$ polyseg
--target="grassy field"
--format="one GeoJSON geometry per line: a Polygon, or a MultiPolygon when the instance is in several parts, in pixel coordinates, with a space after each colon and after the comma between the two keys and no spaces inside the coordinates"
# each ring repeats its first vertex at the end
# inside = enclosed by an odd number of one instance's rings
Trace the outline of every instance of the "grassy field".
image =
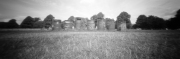
{"type": "Polygon", "coordinates": [[[156,30],[152,31],[148,30],[142,30],[136,31],[138,30],[123,31],[119,32],[113,31],[109,32],[105,31],[99,31],[101,32],[95,31],[88,31],[90,32],[85,31],[77,32],[73,31],[69,32],[61,31],[46,31],[34,30],[14,31],[9,30],[7,31],[0,31],[0,59],[180,59],[180,31],[171,31],[173,30],[166,31],[164,30],[160,31],[156,30]]]}

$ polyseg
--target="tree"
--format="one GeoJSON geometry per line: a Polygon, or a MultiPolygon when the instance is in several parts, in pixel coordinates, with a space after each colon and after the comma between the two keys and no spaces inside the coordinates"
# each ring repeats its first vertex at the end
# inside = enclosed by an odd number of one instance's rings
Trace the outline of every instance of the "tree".
{"type": "Polygon", "coordinates": [[[9,20],[9,22],[7,23],[7,27],[10,28],[18,28],[19,26],[16,21],[15,19],[13,19],[9,20]]]}
{"type": "Polygon", "coordinates": [[[7,22],[0,22],[0,29],[3,28],[7,28],[7,22]]]}
{"type": "Polygon", "coordinates": [[[128,29],[131,28],[131,24],[132,26],[130,19],[131,16],[126,12],[121,12],[119,16],[117,16],[116,25],[117,30],[118,28],[121,24],[125,22],[127,26],[126,26],[128,29]]]}
{"type": "Polygon", "coordinates": [[[31,28],[42,28],[43,24],[43,20],[42,22],[41,19],[39,17],[35,17],[34,19],[33,17],[33,27],[31,28]]]}
{"type": "Polygon", "coordinates": [[[38,17],[36,17],[33,19],[34,21],[35,22],[42,20],[38,17]]]}
{"type": "Polygon", "coordinates": [[[44,22],[42,21],[38,21],[33,24],[33,28],[43,28],[44,22]]]}
{"type": "Polygon", "coordinates": [[[145,15],[140,15],[137,19],[135,26],[138,28],[142,28],[143,29],[147,28],[148,24],[147,23],[147,16],[145,15]]]}
{"type": "Polygon", "coordinates": [[[54,16],[50,14],[50,15],[47,16],[44,20],[44,26],[45,28],[49,28],[52,27],[53,22],[54,20],[54,16]]]}
{"type": "Polygon", "coordinates": [[[121,12],[119,16],[117,17],[117,21],[125,22],[126,21],[129,19],[130,19],[131,16],[126,12],[121,12]]]}
{"type": "Polygon", "coordinates": [[[34,20],[31,16],[27,16],[22,22],[20,26],[22,28],[32,28],[33,26],[34,20]]]}
{"type": "Polygon", "coordinates": [[[126,24],[128,29],[130,29],[132,27],[132,23],[131,23],[130,19],[127,19],[126,24]]]}
{"type": "Polygon", "coordinates": [[[35,17],[33,20],[33,28],[43,28],[44,24],[44,20],[43,22],[39,17],[35,17]]]}
{"type": "Polygon", "coordinates": [[[180,29],[180,8],[176,13],[175,17],[174,18],[170,18],[170,19],[166,21],[166,24],[169,29],[180,29]]]}
{"type": "Polygon", "coordinates": [[[97,15],[97,19],[104,19],[104,14],[101,12],[100,11],[97,15]]]}
{"type": "Polygon", "coordinates": [[[76,17],[72,16],[71,16],[67,19],[73,22],[74,24],[75,20],[74,18],[76,17]]]}
{"type": "Polygon", "coordinates": [[[93,20],[97,19],[97,15],[93,15],[93,17],[92,15],[90,19],[93,20]]]}
{"type": "Polygon", "coordinates": [[[164,19],[156,16],[154,16],[152,15],[148,17],[148,22],[149,20],[148,24],[149,22],[149,28],[152,29],[165,29],[165,23],[164,19]]]}
{"type": "Polygon", "coordinates": [[[95,26],[97,26],[97,22],[100,20],[104,20],[104,14],[101,12],[100,12],[97,14],[92,16],[91,19],[92,20],[94,20],[95,24],[95,26]]]}
{"type": "Polygon", "coordinates": [[[156,16],[151,15],[147,17],[145,15],[141,15],[137,18],[136,25],[135,23],[134,27],[144,29],[165,29],[165,23],[164,19],[156,16]]]}
{"type": "Polygon", "coordinates": [[[91,20],[98,21],[98,19],[104,19],[104,14],[101,12],[100,12],[97,14],[92,16],[91,19],[91,20]]]}

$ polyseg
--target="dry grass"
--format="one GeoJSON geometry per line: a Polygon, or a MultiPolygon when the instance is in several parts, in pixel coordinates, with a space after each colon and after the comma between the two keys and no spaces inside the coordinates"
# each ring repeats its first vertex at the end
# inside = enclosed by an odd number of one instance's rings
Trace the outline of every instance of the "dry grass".
{"type": "Polygon", "coordinates": [[[11,32],[5,33],[7,32],[2,32],[0,38],[0,59],[179,59],[179,55],[177,54],[180,54],[179,50],[180,48],[180,31],[134,31],[130,30],[132,31],[116,32],[110,32],[102,31],[100,32],[96,31],[86,32],[88,31],[76,32],[65,32],[51,31],[53,32],[47,31],[33,31],[11,32]]]}

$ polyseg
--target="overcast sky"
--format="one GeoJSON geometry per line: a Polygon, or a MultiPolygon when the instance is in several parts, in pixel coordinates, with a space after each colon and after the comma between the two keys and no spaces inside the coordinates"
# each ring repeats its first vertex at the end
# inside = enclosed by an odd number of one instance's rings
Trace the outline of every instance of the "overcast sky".
{"type": "Polygon", "coordinates": [[[65,20],[69,18],[70,16],[81,17],[86,17],[90,18],[91,16],[100,12],[101,12],[106,15],[104,16],[107,17],[112,18],[116,20],[116,18],[122,11],[126,11],[127,12],[131,15],[131,19],[132,23],[136,23],[134,22],[136,21],[138,16],[142,14],[149,15],[153,15],[161,17],[165,19],[167,19],[173,17],[178,9],[180,9],[180,0],[0,0],[0,21],[8,21],[13,18],[13,19],[17,19],[18,24],[19,23],[23,22],[22,21],[26,16],[39,17],[43,20],[47,15],[51,14],[57,19],[65,20]]]}

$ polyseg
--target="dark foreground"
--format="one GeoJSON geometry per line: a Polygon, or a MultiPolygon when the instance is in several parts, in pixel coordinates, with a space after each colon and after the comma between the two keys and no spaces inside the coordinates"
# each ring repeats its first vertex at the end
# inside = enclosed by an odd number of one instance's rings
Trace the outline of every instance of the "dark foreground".
{"type": "Polygon", "coordinates": [[[31,30],[21,31],[12,31],[8,30],[10,31],[0,31],[0,59],[180,59],[179,54],[180,56],[180,31],[136,31],[116,32],[107,32],[103,31],[99,32],[98,31],[94,32],[84,32],[86,31],[80,32],[68,32],[48,31],[31,30]]]}

